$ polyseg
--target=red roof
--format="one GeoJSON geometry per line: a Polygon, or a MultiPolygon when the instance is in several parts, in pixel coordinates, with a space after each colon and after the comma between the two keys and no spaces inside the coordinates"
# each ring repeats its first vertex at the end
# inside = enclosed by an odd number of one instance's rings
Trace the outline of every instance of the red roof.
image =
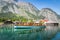
{"type": "Polygon", "coordinates": [[[46,22],[48,22],[48,20],[43,20],[46,22]]]}

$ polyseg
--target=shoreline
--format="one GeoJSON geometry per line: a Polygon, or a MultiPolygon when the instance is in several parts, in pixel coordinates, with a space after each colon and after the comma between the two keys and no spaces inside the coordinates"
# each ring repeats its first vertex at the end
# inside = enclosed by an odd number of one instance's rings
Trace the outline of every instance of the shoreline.
{"type": "Polygon", "coordinates": [[[5,24],[2,22],[0,22],[0,25],[5,24]]]}

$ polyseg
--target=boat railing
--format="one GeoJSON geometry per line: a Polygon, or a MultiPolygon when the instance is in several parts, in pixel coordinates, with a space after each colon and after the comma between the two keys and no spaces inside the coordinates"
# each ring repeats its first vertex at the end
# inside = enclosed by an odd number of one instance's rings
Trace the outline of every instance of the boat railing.
{"type": "Polygon", "coordinates": [[[42,26],[44,24],[39,23],[35,23],[29,22],[16,22],[16,24],[14,25],[19,26],[42,26]]]}

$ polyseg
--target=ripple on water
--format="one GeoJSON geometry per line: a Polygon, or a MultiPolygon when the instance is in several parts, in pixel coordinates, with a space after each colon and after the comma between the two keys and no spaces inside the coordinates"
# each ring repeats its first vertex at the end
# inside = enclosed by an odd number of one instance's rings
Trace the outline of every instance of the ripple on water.
{"type": "Polygon", "coordinates": [[[60,40],[60,32],[58,32],[52,40],[60,40]]]}
{"type": "MultiPolygon", "coordinates": [[[[11,31],[7,33],[6,31],[5,34],[4,33],[2,34],[0,33],[0,39],[2,39],[3,40],[4,37],[5,39],[7,38],[7,40],[12,40],[15,39],[15,40],[50,40],[57,32],[58,31],[58,27],[47,27],[47,30],[44,30],[39,32],[31,33],[31,34],[18,34],[19,33],[11,32],[11,31]]],[[[4,28],[9,26],[10,27],[10,25],[6,25],[6,26],[4,25],[5,26],[4,28]]],[[[55,36],[53,39],[56,38],[55,36]]],[[[60,33],[58,33],[60,35],[60,33]]],[[[60,37],[59,35],[58,37],[60,37]]],[[[4,30],[6,30],[4,29],[4,30]]],[[[11,25],[12,26],[12,25],[11,25]]],[[[1,30],[1,29],[0,29],[1,30]]],[[[10,29],[9,29],[10,30],[10,29]]]]}

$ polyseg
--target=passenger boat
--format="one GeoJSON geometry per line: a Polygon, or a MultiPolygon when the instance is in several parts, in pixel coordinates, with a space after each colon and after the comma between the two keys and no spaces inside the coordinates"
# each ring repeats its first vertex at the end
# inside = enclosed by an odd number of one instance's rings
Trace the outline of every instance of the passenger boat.
{"type": "Polygon", "coordinates": [[[16,23],[15,24],[14,28],[15,30],[20,29],[21,31],[21,29],[26,30],[30,30],[37,29],[35,30],[40,29],[45,29],[46,27],[46,26],[39,23],[26,23],[18,22],[16,23]]]}
{"type": "Polygon", "coordinates": [[[15,29],[39,29],[40,28],[41,29],[47,27],[45,26],[14,26],[15,29]]]}

